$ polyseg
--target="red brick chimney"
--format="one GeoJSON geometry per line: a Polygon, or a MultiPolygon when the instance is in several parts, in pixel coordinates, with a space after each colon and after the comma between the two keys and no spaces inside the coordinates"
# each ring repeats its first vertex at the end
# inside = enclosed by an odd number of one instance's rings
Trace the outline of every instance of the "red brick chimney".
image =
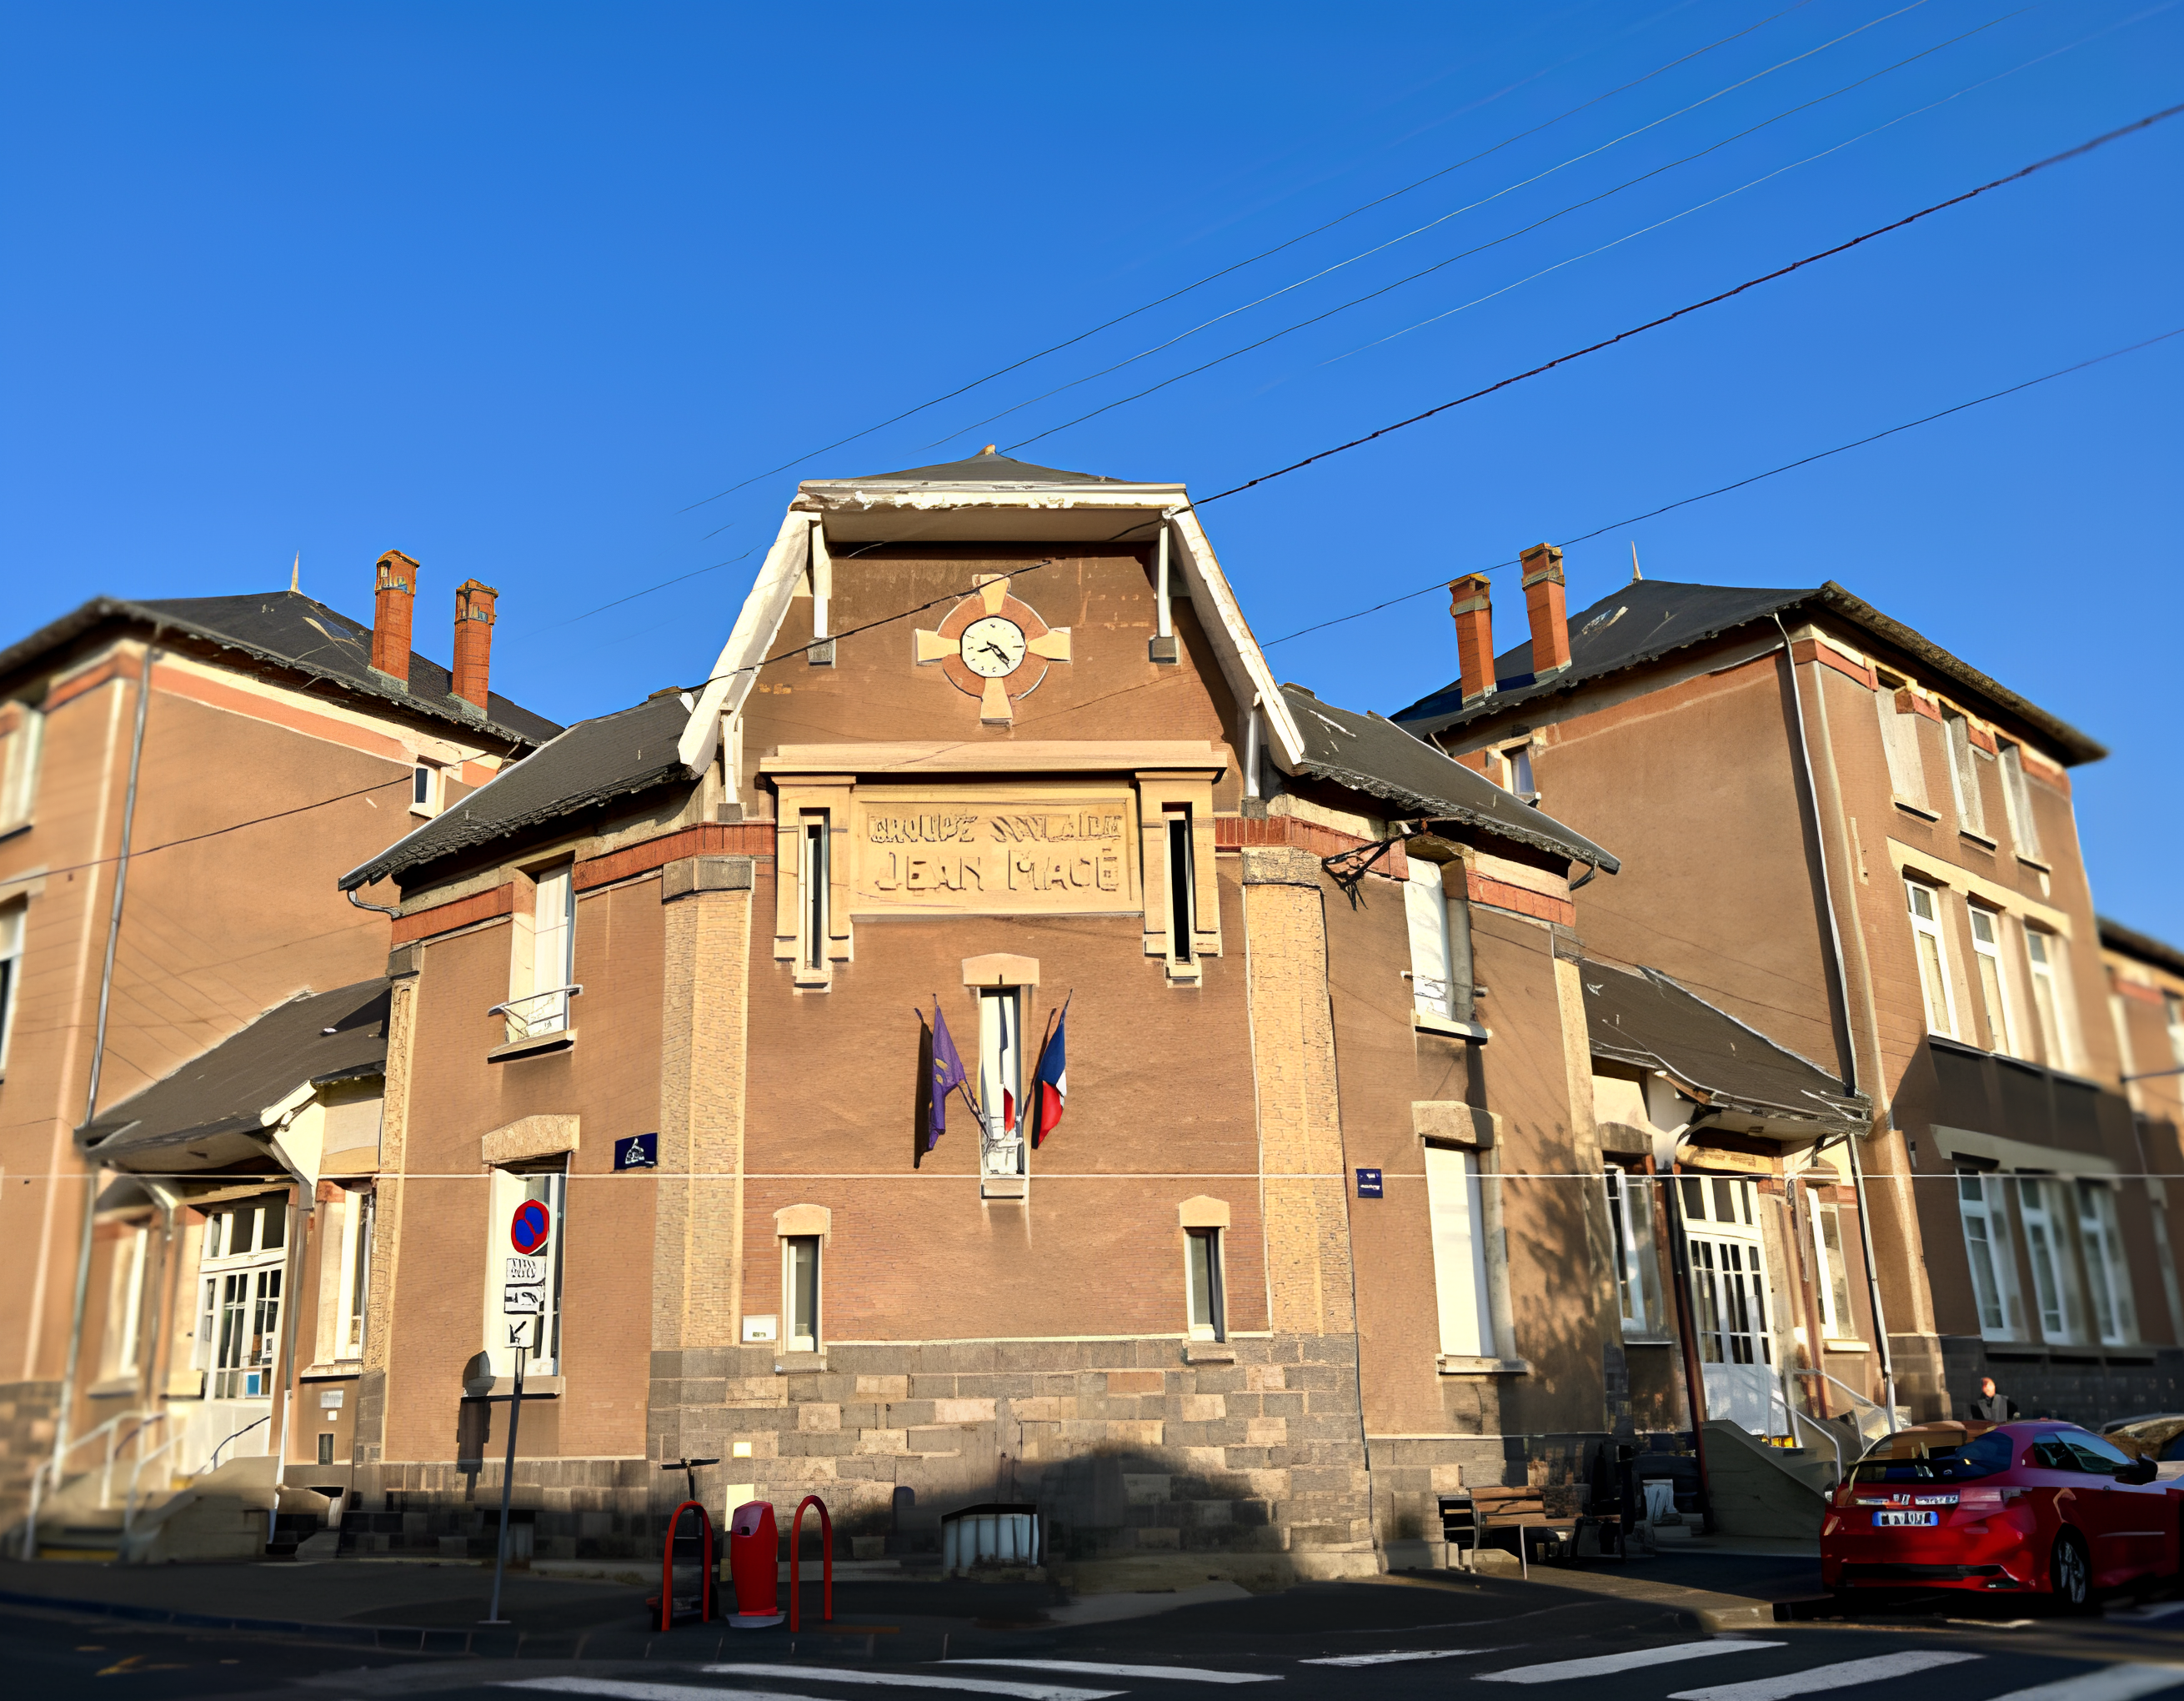
{"type": "Polygon", "coordinates": [[[1495,659],[1491,627],[1490,587],[1485,576],[1473,573],[1450,583],[1451,610],[1457,629],[1462,700],[1467,705],[1492,694],[1495,689],[1495,659]]]}
{"type": "Polygon", "coordinates": [[[1531,637],[1534,678],[1545,679],[1569,667],[1571,658],[1566,609],[1566,588],[1560,548],[1542,543],[1522,551],[1523,586],[1525,592],[1531,637]]]}
{"type": "Polygon", "coordinates": [[[408,689],[414,605],[420,564],[400,551],[390,549],[377,561],[374,622],[370,663],[373,668],[392,677],[400,689],[408,689]]]}
{"type": "Polygon", "coordinates": [[[454,642],[453,694],[482,711],[487,709],[492,633],[498,591],[473,578],[458,587],[454,642]]]}

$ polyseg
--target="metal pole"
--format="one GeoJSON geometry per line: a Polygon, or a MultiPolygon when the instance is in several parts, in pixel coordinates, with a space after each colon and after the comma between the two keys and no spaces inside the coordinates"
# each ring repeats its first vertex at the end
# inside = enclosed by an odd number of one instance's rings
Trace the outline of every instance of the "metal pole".
{"type": "Polygon", "coordinates": [[[515,1368],[504,1469],[494,1580],[488,1618],[482,1623],[497,1625],[509,1623],[500,1616],[500,1597],[508,1545],[510,1510],[522,1391],[526,1347],[519,1344],[515,1349],[515,1368]]]}

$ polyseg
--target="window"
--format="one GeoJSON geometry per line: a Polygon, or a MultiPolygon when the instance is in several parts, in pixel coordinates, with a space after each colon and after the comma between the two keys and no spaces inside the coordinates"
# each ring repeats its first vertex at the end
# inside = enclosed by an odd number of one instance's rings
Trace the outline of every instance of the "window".
{"type": "Polygon", "coordinates": [[[1991,1340],[2014,1340],[2014,1315],[2019,1309],[2008,1245],[2005,1208],[1999,1180],[1967,1169],[1958,1174],[1959,1210],[1981,1336],[1991,1340]]]}
{"type": "MultiPolygon", "coordinates": [[[[2173,1059],[2178,1065],[2184,1066],[2184,997],[2174,993],[2164,993],[2164,999],[2167,1033],[2173,1059]]],[[[0,1047],[4,1047],[4,1035],[0,1035],[0,1047]]],[[[4,1050],[0,1050],[0,1061],[4,1061],[4,1050]]]]}
{"type": "Polygon", "coordinates": [[[136,1364],[148,1230],[134,1226],[114,1244],[108,1304],[99,1374],[102,1381],[131,1374],[136,1364]]]}
{"type": "Polygon", "coordinates": [[[1944,727],[1949,757],[1953,797],[1960,828],[1984,836],[1986,828],[1979,774],[1968,718],[1953,710],[1944,710],[1944,727]]]}
{"type": "Polygon", "coordinates": [[[1451,972],[1448,907],[1441,866],[1413,856],[1408,859],[1408,877],[1404,889],[1414,1008],[1418,1013],[1451,1020],[1457,1019],[1451,972]]]}
{"type": "Polygon", "coordinates": [[[2103,1345],[2124,1345],[2135,1340],[2137,1330],[2128,1270],[2125,1259],[2114,1190],[2105,1183],[2081,1179],[2076,1184],[2079,1215],[2078,1226],[2092,1296],[2093,1316],[2103,1345]]]}
{"type": "Polygon", "coordinates": [[[1874,694],[1893,795],[1924,809],[1928,801],[1919,745],[1919,718],[1908,683],[1891,675],[1877,673],[1882,688],[1874,694]]]}
{"type": "Polygon", "coordinates": [[[1177,965],[1191,963],[1195,915],[1191,811],[1187,805],[1168,809],[1164,816],[1167,838],[1169,960],[1177,965]]]}
{"type": "Polygon", "coordinates": [[[1505,789],[1529,801],[1538,795],[1534,777],[1530,746],[1529,743],[1506,747],[1499,752],[1502,782],[1505,789]]]}
{"type": "Polygon", "coordinates": [[[334,1462],[335,1436],[331,1432],[321,1431],[317,1434],[317,1463],[322,1465],[332,1465],[334,1462]]]}
{"type": "Polygon", "coordinates": [[[2036,1011],[2048,1065],[2058,1069],[2069,1068],[2063,1034],[2061,1005],[2053,960],[2058,950],[2051,936],[2029,926],[2025,931],[2025,940],[2036,1011]]]}
{"type": "Polygon", "coordinates": [[[44,718],[42,711],[19,705],[15,726],[0,741],[0,833],[7,833],[30,823],[34,811],[39,769],[44,718]]]}
{"type": "Polygon", "coordinates": [[[2000,919],[1997,913],[1975,903],[1969,906],[1975,962],[1992,1048],[2015,1056],[2008,1013],[1999,943],[2000,919]]]}
{"type": "Polygon", "coordinates": [[[982,1174],[989,1176],[1019,1176],[1028,1173],[1022,1125],[1021,990],[1016,988],[982,989],[979,993],[979,1048],[978,1097],[985,1117],[982,1143],[982,1174]]]}
{"type": "Polygon", "coordinates": [[[2017,1180],[2018,1204],[2034,1286],[2034,1297],[2043,1338],[2050,1343],[2064,1344],[2072,1340],[2066,1279],[2068,1263],[2050,1200],[2054,1184],[2042,1177],[2020,1175],[2017,1180]]]}
{"type": "Polygon", "coordinates": [[[495,1377],[513,1377],[517,1347],[526,1351],[526,1375],[560,1375],[561,1302],[566,1237],[566,1175],[559,1168],[524,1171],[502,1168],[493,1170],[489,1191],[484,1326],[487,1351],[495,1377]],[[517,1241],[517,1213],[532,1204],[543,1213],[527,1213],[521,1242],[517,1241]],[[519,1243],[531,1246],[529,1252],[518,1251],[519,1243]]]}
{"type": "Polygon", "coordinates": [[[345,1192],[339,1249],[340,1265],[336,1274],[337,1303],[332,1357],[341,1360],[359,1360],[363,1357],[375,1205],[375,1194],[367,1191],[345,1192]]]}
{"type": "Polygon", "coordinates": [[[1213,1226],[1186,1230],[1186,1277],[1190,1338],[1195,1341],[1225,1341],[1225,1310],[1223,1294],[1221,1231],[1213,1226]]]}
{"type": "Polygon", "coordinates": [[[281,1308],[284,1301],[287,1200],[278,1198],[220,1208],[208,1218],[200,1261],[201,1278],[198,1358],[209,1375],[207,1395],[218,1399],[263,1399],[270,1397],[281,1334],[281,1308]]]}
{"type": "Polygon", "coordinates": [[[569,1026],[569,999],[572,991],[574,896],[571,862],[536,874],[531,914],[516,917],[511,996],[503,1009],[507,1021],[507,1036],[510,1043],[566,1032],[569,1026]]]}
{"type": "Polygon", "coordinates": [[[1450,1358],[1479,1358],[1497,1356],[1488,1277],[1479,1161],[1474,1152],[1429,1144],[1425,1158],[1441,1354],[1450,1358]]]}
{"type": "Polygon", "coordinates": [[[438,813],[441,807],[441,772],[433,764],[420,761],[413,767],[411,813],[429,817],[438,813]]]}
{"type": "Polygon", "coordinates": [[[1609,1215],[1613,1239],[1621,1319],[1624,1334],[1643,1336],[1658,1331],[1663,1325],[1658,1262],[1653,1251],[1652,1200],[1645,1177],[1611,1167],[1605,1174],[1609,1215]]]}
{"type": "Polygon", "coordinates": [[[827,967],[829,887],[831,870],[831,820],[827,811],[815,811],[802,816],[801,850],[799,865],[799,959],[805,971],[823,974],[827,967]]]}
{"type": "Polygon", "coordinates": [[[1850,1340],[1858,1338],[1858,1326],[1852,1305],[1850,1280],[1840,1207],[1815,1202],[1811,1207],[1816,1275],[1825,1338],[1850,1340]]]}
{"type": "Polygon", "coordinates": [[[2004,741],[1998,745],[2003,795],[2014,850],[2020,855],[2036,858],[2040,854],[2040,841],[2025,773],[2021,747],[2004,741]]]}
{"type": "Polygon", "coordinates": [[[1952,1037],[1958,1032],[1938,917],[1936,890],[1908,878],[1905,881],[1928,1031],[1952,1037]]]}
{"type": "Polygon", "coordinates": [[[785,1344],[788,1351],[817,1352],[820,1342],[820,1268],[821,1239],[818,1235],[783,1236],[783,1314],[788,1321],[785,1344]]]}
{"type": "Polygon", "coordinates": [[[0,1071],[5,1070],[15,1005],[20,995],[20,976],[27,901],[20,901],[0,906],[0,1071]]]}

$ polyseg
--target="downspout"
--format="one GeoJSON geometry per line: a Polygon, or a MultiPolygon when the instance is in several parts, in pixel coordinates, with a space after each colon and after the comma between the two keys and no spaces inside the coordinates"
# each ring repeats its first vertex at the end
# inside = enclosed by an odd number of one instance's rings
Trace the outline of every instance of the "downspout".
{"type": "MultiPolygon", "coordinates": [[[[1787,632],[1778,612],[1772,617],[1782,636],[1782,650],[1788,672],[1801,763],[1811,808],[1836,975],[1835,998],[1842,1022],[1845,1043],[1846,1088],[1857,1093],[1857,1037],[1849,1007],[1847,967],[1826,851],[1815,777],[1813,769],[1795,659],[1787,632]]],[[[1870,1224],[1870,1215],[1857,1138],[1846,1141],[1857,1200],[1861,1247],[1890,1423],[1893,1425],[1898,1399],[1870,1224]]]]}
{"type": "Polygon", "coordinates": [[[345,889],[345,895],[351,905],[363,910],[374,911],[398,919],[401,912],[398,906],[382,906],[360,899],[357,895],[357,889],[345,889]]]}
{"type": "MultiPolygon", "coordinates": [[[[124,815],[103,966],[83,1121],[87,1127],[96,1114],[109,1023],[111,992],[124,906],[156,641],[160,629],[156,627],[142,657],[124,815]]],[[[88,1164],[67,1353],[64,1364],[50,1475],[56,1493],[63,1486],[62,1477],[70,1442],[75,1375],[84,1330],[100,1165],[94,1162],[88,1164]]],[[[25,1531],[24,1558],[36,1557],[36,1504],[25,1531]]]]}
{"type": "MultiPolygon", "coordinates": [[[[315,1194],[315,1188],[281,1151],[276,1140],[268,1139],[268,1151],[291,1179],[292,1188],[283,1277],[281,1342],[277,1389],[280,1408],[272,1504],[269,1509],[266,1541],[269,1550],[276,1536],[280,1493],[284,1483],[296,1382],[294,1353],[300,1296],[298,1291],[303,1258],[303,1236],[308,1218],[304,1208],[306,1189],[315,1194]]],[[[284,1129],[293,1118],[292,1111],[278,1126],[284,1129]]]]}

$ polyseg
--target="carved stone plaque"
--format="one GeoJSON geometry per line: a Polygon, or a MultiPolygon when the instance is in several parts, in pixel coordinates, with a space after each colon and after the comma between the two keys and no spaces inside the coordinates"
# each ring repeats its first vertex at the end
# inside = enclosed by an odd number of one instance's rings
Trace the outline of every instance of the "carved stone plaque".
{"type": "Polygon", "coordinates": [[[1135,793],[1111,783],[1056,782],[990,786],[857,787],[852,799],[853,909],[857,912],[978,913],[1134,912],[1142,908],[1135,862],[1138,839],[1135,793]]]}

